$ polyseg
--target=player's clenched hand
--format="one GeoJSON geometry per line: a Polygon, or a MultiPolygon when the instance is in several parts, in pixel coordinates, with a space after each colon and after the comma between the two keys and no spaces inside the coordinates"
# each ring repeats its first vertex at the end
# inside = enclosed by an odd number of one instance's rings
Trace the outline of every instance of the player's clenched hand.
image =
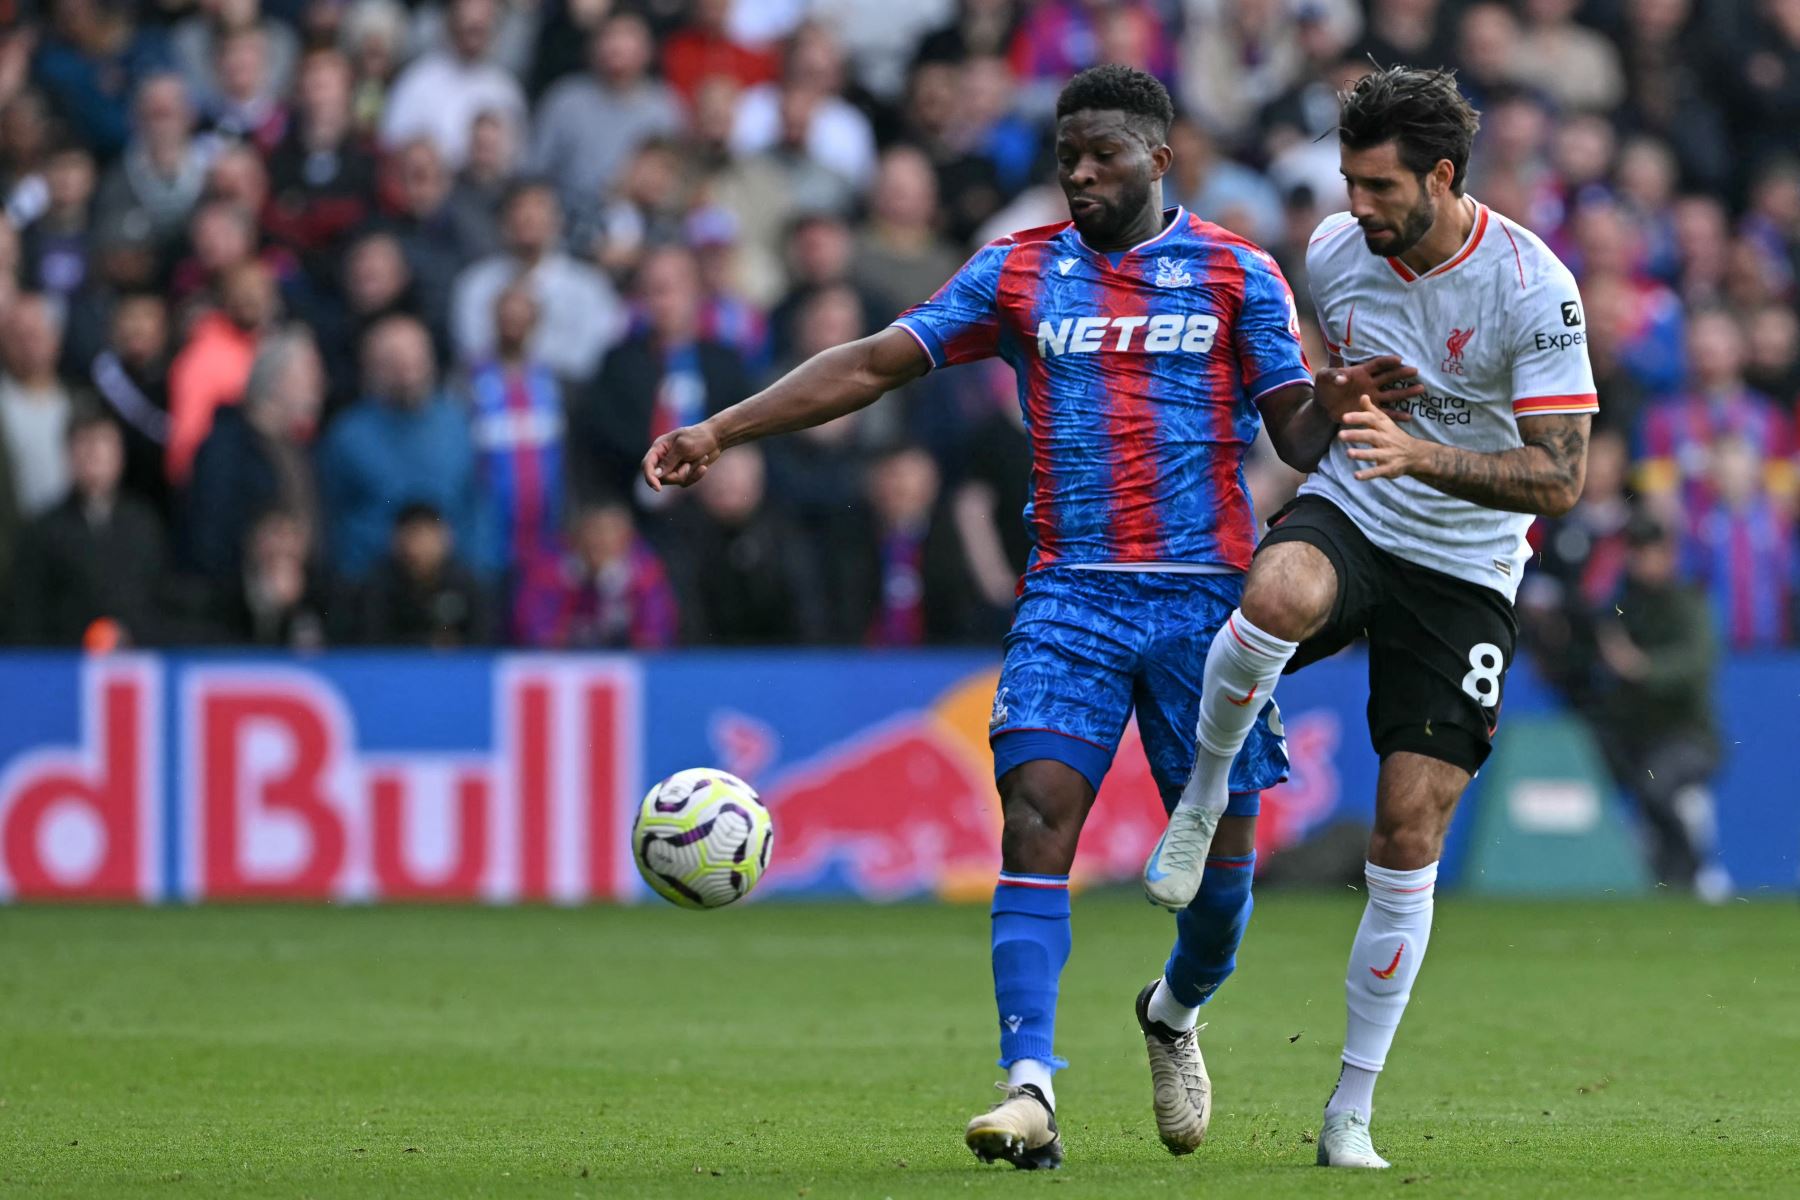
{"type": "MultiPolygon", "coordinates": [[[[1393,355],[1377,357],[1354,364],[1326,368],[1315,374],[1314,390],[1319,402],[1334,420],[1342,421],[1346,415],[1359,409],[1359,402],[1376,395],[1384,406],[1422,394],[1425,389],[1418,381],[1417,369],[1393,355]]],[[[1390,410],[1397,420],[1411,420],[1410,415],[1403,410],[1390,410]]]]}
{"type": "Polygon", "coordinates": [[[662,435],[655,440],[643,459],[642,472],[653,490],[660,491],[665,483],[685,487],[698,482],[722,452],[718,439],[705,422],[699,425],[678,428],[662,435]]]}
{"type": "Polygon", "coordinates": [[[1431,444],[1407,434],[1398,427],[1390,413],[1376,406],[1365,393],[1358,398],[1358,408],[1342,417],[1343,428],[1338,435],[1340,440],[1350,445],[1347,456],[1365,466],[1354,473],[1357,480],[1400,477],[1411,473],[1431,444]]]}

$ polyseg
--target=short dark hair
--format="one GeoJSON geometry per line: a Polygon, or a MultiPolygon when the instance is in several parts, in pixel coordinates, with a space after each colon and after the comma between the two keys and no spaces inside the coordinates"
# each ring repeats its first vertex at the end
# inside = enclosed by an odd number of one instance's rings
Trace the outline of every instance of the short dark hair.
{"type": "Polygon", "coordinates": [[[442,512],[436,505],[428,501],[414,499],[404,503],[397,512],[394,521],[394,526],[396,530],[417,524],[443,524],[445,520],[442,512]]]}
{"type": "Polygon", "coordinates": [[[1422,70],[1397,65],[1366,75],[1340,97],[1341,108],[1338,132],[1341,144],[1358,151],[1395,140],[1401,163],[1421,178],[1441,160],[1449,160],[1453,166],[1452,193],[1461,195],[1465,186],[1467,167],[1480,114],[1458,90],[1454,71],[1447,69],[1422,70]]]}
{"type": "Polygon", "coordinates": [[[1123,112],[1132,128],[1153,147],[1165,142],[1175,115],[1172,102],[1164,85],[1148,72],[1118,64],[1106,64],[1082,70],[1066,84],[1059,95],[1055,115],[1059,121],[1067,115],[1086,110],[1123,112]]]}

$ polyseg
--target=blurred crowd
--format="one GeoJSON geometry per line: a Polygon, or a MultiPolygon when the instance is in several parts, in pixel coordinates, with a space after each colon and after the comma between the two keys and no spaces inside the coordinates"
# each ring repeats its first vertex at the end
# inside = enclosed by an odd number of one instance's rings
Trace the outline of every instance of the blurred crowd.
{"type": "MultiPolygon", "coordinates": [[[[1602,409],[1582,506],[1535,531],[1542,558],[1522,597],[1529,633],[1560,656],[1571,693],[1630,660],[1602,618],[1630,582],[1634,548],[1665,541],[1672,574],[1706,592],[1719,642],[1748,651],[1795,641],[1800,213],[1800,0],[907,0],[0,0],[0,632],[13,643],[614,647],[818,643],[897,646],[990,639],[1005,628],[1023,557],[1028,456],[1011,372],[995,363],[933,373],[860,415],[725,456],[691,493],[651,492],[636,474],[652,436],[730,405],[809,354],[872,331],[929,294],[986,238],[1067,218],[1048,149],[1054,96],[1071,72],[1104,60],[1142,66],[1167,82],[1180,110],[1165,197],[1267,246],[1307,302],[1302,247],[1320,217],[1340,206],[1334,93],[1376,62],[1452,66],[1483,115],[1470,192],[1544,236],[1580,276],[1602,409]]],[[[1261,451],[1248,472],[1260,508],[1278,506],[1297,480],[1261,451]]]]}

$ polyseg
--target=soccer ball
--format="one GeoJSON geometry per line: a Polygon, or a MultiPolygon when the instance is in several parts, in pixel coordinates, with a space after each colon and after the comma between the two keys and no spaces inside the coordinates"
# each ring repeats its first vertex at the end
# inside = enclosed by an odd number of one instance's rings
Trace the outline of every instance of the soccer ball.
{"type": "Polygon", "coordinates": [[[772,817],[750,785],[726,772],[703,767],[680,771],[652,787],[641,803],[632,831],[633,856],[642,877],[660,895],[683,908],[704,909],[721,907],[742,898],[752,890],[769,863],[773,839],[772,817]]]}

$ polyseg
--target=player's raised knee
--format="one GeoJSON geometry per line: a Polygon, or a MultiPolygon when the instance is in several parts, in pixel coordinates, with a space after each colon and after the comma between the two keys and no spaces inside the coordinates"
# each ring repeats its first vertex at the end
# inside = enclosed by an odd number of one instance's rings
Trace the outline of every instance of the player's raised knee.
{"type": "Polygon", "coordinates": [[[1240,605],[1245,617],[1261,630],[1290,641],[1301,641],[1317,632],[1327,622],[1337,597],[1338,583],[1336,571],[1328,557],[1316,547],[1296,540],[1272,544],[1261,551],[1254,561],[1240,605]]]}

